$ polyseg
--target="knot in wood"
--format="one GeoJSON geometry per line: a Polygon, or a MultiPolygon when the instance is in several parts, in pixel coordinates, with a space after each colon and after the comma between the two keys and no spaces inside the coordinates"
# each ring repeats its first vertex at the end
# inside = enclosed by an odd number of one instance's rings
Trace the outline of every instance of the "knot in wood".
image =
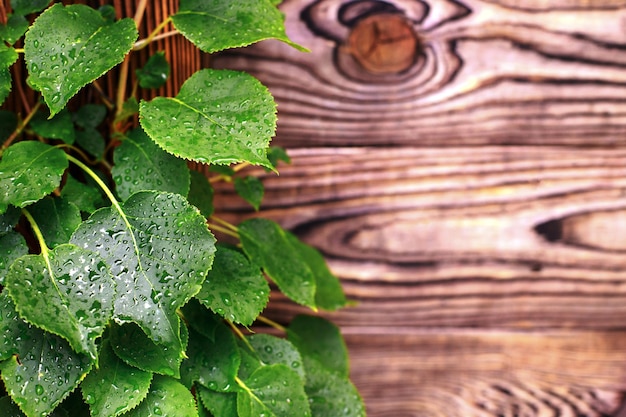
{"type": "Polygon", "coordinates": [[[378,14],[359,20],[353,28],[348,39],[348,51],[364,69],[371,73],[378,74],[389,74],[402,72],[410,68],[416,61],[421,48],[419,39],[410,22],[400,14],[378,14]]]}

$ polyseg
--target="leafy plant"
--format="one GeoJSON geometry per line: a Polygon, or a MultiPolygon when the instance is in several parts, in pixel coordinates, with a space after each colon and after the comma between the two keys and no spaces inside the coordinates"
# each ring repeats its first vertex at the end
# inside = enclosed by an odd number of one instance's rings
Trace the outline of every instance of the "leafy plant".
{"type": "Polygon", "coordinates": [[[94,9],[82,4],[52,4],[47,0],[11,0],[9,13],[0,16],[0,102],[11,94],[13,65],[24,65],[28,74],[28,86],[14,79],[22,97],[22,112],[0,111],[0,291],[0,416],[211,416],[222,417],[363,416],[364,406],[348,375],[347,350],[337,327],[317,315],[300,315],[285,328],[260,314],[268,304],[271,280],[290,299],[313,310],[333,310],[347,305],[344,293],[319,253],[274,222],[260,218],[249,219],[236,226],[214,216],[212,182],[227,181],[257,210],[263,197],[262,182],[244,172],[250,164],[276,171],[277,162],[288,158],[283,149],[268,147],[276,125],[276,106],[268,90],[249,74],[227,70],[202,69],[189,77],[176,96],[137,101],[137,88],[157,88],[167,80],[171,63],[162,52],[151,56],[134,75],[135,88],[127,89],[129,62],[156,36],[182,35],[206,53],[274,38],[300,49],[285,34],[282,15],[272,0],[181,0],[179,11],[162,22],[147,38],[138,40],[137,24],[148,1],[139,0],[135,18],[115,19],[116,11],[110,6],[94,9]],[[96,80],[119,65],[117,96],[109,100],[96,80]],[[248,331],[258,321],[275,327],[284,337],[248,331]],[[210,165],[211,177],[190,169],[187,161],[210,165]],[[216,243],[212,230],[230,236],[236,244],[216,243]],[[30,88],[41,96],[30,104],[23,92],[30,88]],[[171,22],[176,30],[160,33],[171,22]]]}

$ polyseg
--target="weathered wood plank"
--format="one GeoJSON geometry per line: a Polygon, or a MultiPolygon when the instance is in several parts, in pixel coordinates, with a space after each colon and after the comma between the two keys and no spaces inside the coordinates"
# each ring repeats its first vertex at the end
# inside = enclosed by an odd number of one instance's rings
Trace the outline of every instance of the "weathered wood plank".
{"type": "Polygon", "coordinates": [[[303,54],[277,42],[268,42],[215,59],[213,65],[249,70],[270,86],[279,103],[278,141],[290,147],[335,144],[340,146],[401,144],[415,146],[507,144],[542,145],[552,144],[595,146],[626,143],[626,26],[626,4],[622,1],[569,1],[437,0],[388,2],[331,0],[287,0],[281,6],[286,13],[288,33],[298,42],[310,48],[311,54],[303,54]],[[356,62],[348,44],[351,31],[362,17],[374,13],[403,15],[420,40],[414,65],[400,73],[370,73],[356,62]]]}
{"type": "Polygon", "coordinates": [[[613,416],[623,399],[621,394],[626,388],[623,370],[626,364],[626,337],[625,333],[575,332],[524,333],[506,332],[464,331],[456,330],[447,332],[409,331],[392,333],[386,328],[361,328],[346,336],[350,348],[352,376],[365,400],[369,416],[386,417],[474,417],[517,416],[522,417],[545,416],[613,416]]]}

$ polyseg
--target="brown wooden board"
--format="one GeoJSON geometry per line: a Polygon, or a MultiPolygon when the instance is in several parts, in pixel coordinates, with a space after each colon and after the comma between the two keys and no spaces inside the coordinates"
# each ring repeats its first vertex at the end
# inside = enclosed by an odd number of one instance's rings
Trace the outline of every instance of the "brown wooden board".
{"type": "MultiPolygon", "coordinates": [[[[626,0],[390,0],[386,1],[286,0],[280,5],[286,16],[287,34],[313,51],[306,55],[273,41],[218,56],[212,65],[250,71],[265,83],[278,100],[279,129],[274,143],[290,149],[293,165],[279,167],[280,176],[263,173],[267,196],[259,214],[276,220],[322,251],[358,306],[327,315],[342,327],[351,349],[354,381],[364,394],[370,417],[449,416],[612,416],[620,412],[626,377],[626,325],[626,24],[626,0]]],[[[218,187],[219,215],[232,221],[256,215],[226,187],[218,187]]],[[[305,310],[276,295],[269,316],[282,321],[305,310]]]]}

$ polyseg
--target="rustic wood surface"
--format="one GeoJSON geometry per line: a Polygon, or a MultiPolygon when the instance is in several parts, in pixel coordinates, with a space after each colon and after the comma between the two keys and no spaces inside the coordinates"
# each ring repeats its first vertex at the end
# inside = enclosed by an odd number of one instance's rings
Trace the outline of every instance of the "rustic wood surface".
{"type": "MultiPolygon", "coordinates": [[[[260,214],[279,221],[322,251],[358,306],[328,315],[343,328],[352,354],[352,377],[365,398],[369,417],[466,416],[622,416],[626,379],[626,84],[626,0],[390,0],[386,1],[284,0],[288,35],[313,51],[306,55],[272,41],[217,57],[211,65],[250,71],[267,84],[279,103],[279,127],[275,143],[289,148],[294,164],[280,167],[281,175],[263,174],[268,193],[260,214]]],[[[226,210],[219,215],[233,221],[255,215],[225,187],[217,197],[226,210]]],[[[304,310],[277,296],[271,317],[283,319],[304,310]]]]}

